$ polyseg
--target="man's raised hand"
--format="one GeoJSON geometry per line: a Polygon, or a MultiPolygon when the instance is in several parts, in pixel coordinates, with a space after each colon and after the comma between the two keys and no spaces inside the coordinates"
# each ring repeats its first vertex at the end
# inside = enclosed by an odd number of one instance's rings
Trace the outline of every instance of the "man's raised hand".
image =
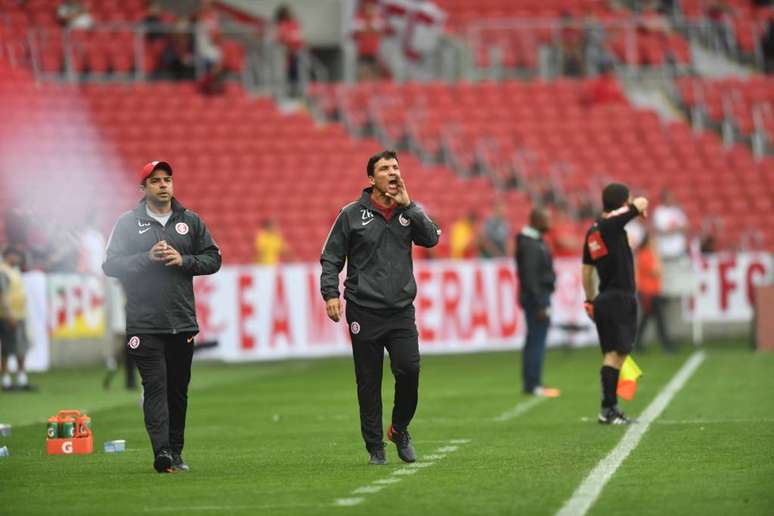
{"type": "Polygon", "coordinates": [[[400,175],[397,176],[397,194],[391,194],[390,192],[386,192],[385,195],[390,198],[394,200],[399,206],[403,207],[407,207],[410,203],[410,199],[405,183],[400,175]]]}

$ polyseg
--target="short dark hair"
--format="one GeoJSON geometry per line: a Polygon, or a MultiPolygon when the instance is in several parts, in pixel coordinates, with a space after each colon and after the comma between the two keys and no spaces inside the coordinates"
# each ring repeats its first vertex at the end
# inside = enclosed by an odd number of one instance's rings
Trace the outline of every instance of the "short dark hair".
{"type": "Polygon", "coordinates": [[[609,212],[619,208],[625,204],[628,200],[630,195],[629,188],[625,185],[621,183],[609,183],[604,189],[602,193],[602,199],[603,209],[605,212],[609,212]]]}
{"type": "Polygon", "coordinates": [[[382,159],[394,159],[398,162],[398,156],[396,151],[390,150],[384,150],[370,157],[367,164],[367,174],[369,177],[374,175],[375,170],[375,166],[378,161],[382,159]]]}

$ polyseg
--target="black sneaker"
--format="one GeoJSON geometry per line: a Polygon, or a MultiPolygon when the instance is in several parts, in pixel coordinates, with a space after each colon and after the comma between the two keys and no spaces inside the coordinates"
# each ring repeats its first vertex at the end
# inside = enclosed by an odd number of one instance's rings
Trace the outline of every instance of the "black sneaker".
{"type": "Polygon", "coordinates": [[[635,420],[627,418],[617,407],[612,407],[610,408],[603,408],[598,417],[598,421],[600,424],[613,425],[628,425],[636,422],[635,420]]]}
{"type": "Polygon", "coordinates": [[[186,472],[190,471],[189,466],[185,463],[183,458],[182,458],[181,454],[177,453],[172,453],[172,465],[176,471],[181,471],[186,472]]]}
{"type": "Polygon", "coordinates": [[[407,430],[400,432],[398,431],[391,425],[387,435],[388,439],[396,444],[398,455],[404,462],[412,463],[416,461],[416,454],[413,446],[411,442],[411,438],[407,430]]]}
{"type": "Polygon", "coordinates": [[[377,448],[369,451],[369,459],[368,463],[372,465],[386,465],[387,463],[385,452],[384,448],[377,448]]]}
{"type": "Polygon", "coordinates": [[[171,453],[167,450],[161,449],[156,455],[154,462],[154,467],[157,472],[162,473],[171,473],[175,471],[173,467],[173,459],[171,453]]]}

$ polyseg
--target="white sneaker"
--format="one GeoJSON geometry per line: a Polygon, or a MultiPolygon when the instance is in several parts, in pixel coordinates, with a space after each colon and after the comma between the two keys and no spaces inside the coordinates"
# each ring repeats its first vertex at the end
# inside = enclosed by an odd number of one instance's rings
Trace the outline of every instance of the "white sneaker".
{"type": "Polygon", "coordinates": [[[12,388],[12,381],[10,373],[4,373],[2,377],[2,389],[4,390],[8,390],[12,388]]]}
{"type": "Polygon", "coordinates": [[[22,388],[27,386],[28,384],[28,378],[26,374],[26,372],[22,371],[18,372],[16,376],[17,386],[22,388]]]}
{"type": "Polygon", "coordinates": [[[538,397],[555,398],[560,396],[560,390],[555,388],[539,386],[533,390],[531,394],[538,397]]]}

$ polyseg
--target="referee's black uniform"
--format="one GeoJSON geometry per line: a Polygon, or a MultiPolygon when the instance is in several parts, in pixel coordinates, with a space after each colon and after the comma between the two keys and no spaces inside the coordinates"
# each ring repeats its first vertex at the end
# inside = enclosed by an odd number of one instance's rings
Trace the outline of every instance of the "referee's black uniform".
{"type": "MultiPolygon", "coordinates": [[[[631,352],[637,330],[637,302],[635,292],[634,265],[633,256],[624,227],[630,221],[641,214],[634,204],[626,203],[621,207],[607,213],[595,221],[587,232],[583,252],[583,264],[595,267],[599,280],[599,293],[593,300],[593,315],[602,351],[606,354],[614,352],[621,356],[627,355],[631,352]]],[[[602,409],[617,410],[617,398],[615,390],[618,380],[618,369],[605,365],[601,370],[602,394],[602,409]]]]}
{"type": "Polygon", "coordinates": [[[140,371],[144,392],[143,408],[146,428],[152,444],[157,470],[161,471],[158,459],[162,452],[171,459],[174,467],[184,466],[181,456],[183,450],[188,390],[194,346],[193,339],[199,330],[196,318],[193,285],[193,276],[216,273],[221,266],[221,255],[205,224],[197,214],[185,208],[173,198],[171,203],[172,212],[165,225],[149,216],[144,198],[134,210],[126,212],[118,219],[108,243],[103,269],[106,275],[118,278],[126,291],[126,331],[128,352],[140,371]],[[178,268],[150,260],[149,251],[159,241],[164,241],[182,255],[182,263],[178,268]]]}
{"type": "Polygon", "coordinates": [[[345,283],[346,315],[353,349],[362,435],[369,453],[383,448],[382,407],[381,390],[384,348],[390,353],[391,367],[395,380],[395,402],[392,414],[392,427],[398,432],[405,432],[417,408],[420,360],[413,302],[416,294],[416,284],[413,274],[412,243],[425,247],[437,245],[440,231],[419,206],[412,202],[406,207],[395,207],[388,219],[371,201],[372,188],[366,188],[358,200],[345,206],[339,214],[324,245],[321,257],[321,292],[325,301],[339,297],[339,274],[346,262],[347,274],[345,283]]]}

